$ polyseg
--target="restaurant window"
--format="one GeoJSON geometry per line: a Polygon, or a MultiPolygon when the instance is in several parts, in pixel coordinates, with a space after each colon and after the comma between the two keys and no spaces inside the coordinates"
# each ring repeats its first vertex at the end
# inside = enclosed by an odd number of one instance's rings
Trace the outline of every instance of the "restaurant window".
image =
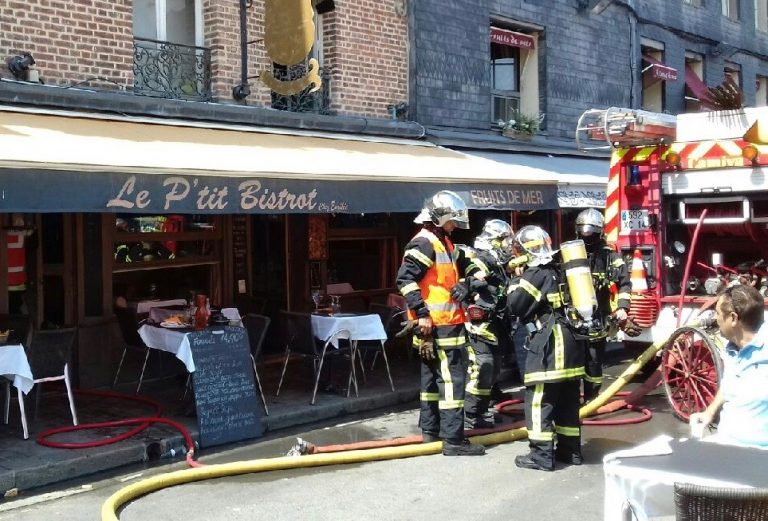
{"type": "Polygon", "coordinates": [[[685,108],[685,112],[698,112],[701,108],[699,97],[701,95],[700,91],[694,83],[697,78],[700,82],[704,80],[704,57],[700,54],[686,51],[685,55],[686,73],[686,78],[684,94],[685,108]],[[692,74],[694,77],[690,77],[692,74]]]}
{"type": "Polygon", "coordinates": [[[756,29],[764,32],[768,32],[768,0],[755,0],[755,21],[756,29]]]}
{"type": "Polygon", "coordinates": [[[728,18],[733,21],[739,21],[739,0],[721,0],[722,4],[722,15],[728,18]]]}
{"type": "Polygon", "coordinates": [[[768,77],[764,76],[756,76],[756,91],[755,106],[768,106],[768,77]]]}
{"type": "Polygon", "coordinates": [[[664,47],[662,43],[644,39],[641,48],[642,60],[642,109],[653,112],[663,112],[666,108],[664,87],[666,82],[657,74],[658,64],[664,64],[664,47]]]}
{"type": "Polygon", "coordinates": [[[512,28],[492,25],[490,29],[491,89],[491,122],[512,120],[518,111],[523,114],[538,118],[539,111],[538,34],[529,30],[521,31],[512,28]]]}
{"type": "Polygon", "coordinates": [[[738,64],[730,62],[725,62],[724,71],[724,80],[730,79],[737,87],[741,87],[741,66],[738,64]]]}

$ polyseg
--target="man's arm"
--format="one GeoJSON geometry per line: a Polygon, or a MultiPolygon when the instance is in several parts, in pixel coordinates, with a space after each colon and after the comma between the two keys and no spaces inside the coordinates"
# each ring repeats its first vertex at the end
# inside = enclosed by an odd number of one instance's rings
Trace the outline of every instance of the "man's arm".
{"type": "Polygon", "coordinates": [[[622,256],[618,252],[612,251],[609,257],[615,280],[611,281],[616,284],[618,289],[617,304],[617,308],[629,310],[631,302],[631,280],[628,267],[622,256]]]}
{"type": "Polygon", "coordinates": [[[718,390],[715,397],[711,403],[706,409],[706,410],[700,413],[691,414],[689,421],[691,425],[699,423],[705,426],[711,424],[724,402],[723,394],[721,390],[718,390]]]}
{"type": "Polygon", "coordinates": [[[425,303],[418,284],[434,263],[434,250],[427,239],[419,237],[412,240],[406,246],[402,263],[397,273],[396,285],[401,295],[405,298],[409,310],[413,311],[419,320],[419,325],[422,333],[426,335],[430,333],[432,326],[428,308],[425,303]]]}
{"type": "Polygon", "coordinates": [[[541,281],[537,281],[539,270],[533,269],[527,269],[516,285],[509,286],[512,291],[508,294],[507,301],[507,309],[511,315],[520,317],[521,320],[526,321],[534,314],[540,305],[544,296],[537,287],[541,281]]]}

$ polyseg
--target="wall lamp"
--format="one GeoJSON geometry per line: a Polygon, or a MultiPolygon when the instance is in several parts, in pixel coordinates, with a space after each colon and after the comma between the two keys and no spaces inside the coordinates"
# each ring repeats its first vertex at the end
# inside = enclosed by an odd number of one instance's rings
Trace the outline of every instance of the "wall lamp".
{"type": "Polygon", "coordinates": [[[30,52],[23,52],[22,54],[11,57],[8,61],[8,69],[16,79],[26,79],[28,68],[36,63],[30,52]]]}

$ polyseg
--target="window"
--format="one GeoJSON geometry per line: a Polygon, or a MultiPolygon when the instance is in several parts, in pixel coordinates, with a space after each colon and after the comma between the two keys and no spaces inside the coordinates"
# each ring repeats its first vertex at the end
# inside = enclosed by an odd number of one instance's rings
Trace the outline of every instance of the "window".
{"type": "Polygon", "coordinates": [[[768,0],[755,0],[755,19],[756,29],[764,32],[768,32],[768,0]]]}
{"type": "Polygon", "coordinates": [[[133,0],[133,33],[135,38],[161,41],[190,46],[203,46],[203,39],[202,22],[198,28],[197,20],[202,21],[202,0],[133,0]]]}
{"type": "Polygon", "coordinates": [[[666,109],[665,98],[665,81],[663,81],[653,73],[653,69],[650,65],[646,65],[647,62],[664,64],[664,44],[643,38],[641,46],[641,62],[643,72],[642,77],[642,109],[653,112],[662,112],[666,109]]]}
{"type": "Polygon", "coordinates": [[[704,80],[704,57],[700,54],[686,51],[685,56],[685,62],[686,66],[685,75],[685,91],[684,95],[685,107],[685,112],[700,112],[701,106],[699,99],[701,89],[701,85],[704,80]]]}
{"type": "Polygon", "coordinates": [[[492,25],[490,29],[490,49],[491,119],[491,123],[512,120],[516,111],[534,118],[539,117],[539,103],[538,32],[527,29],[520,30],[492,25]]]}
{"type": "Polygon", "coordinates": [[[737,87],[741,87],[741,65],[731,62],[725,62],[724,71],[724,80],[730,79],[737,87]]]}
{"type": "Polygon", "coordinates": [[[702,7],[702,0],[683,0],[683,3],[697,7],[702,7]]]}
{"type": "Polygon", "coordinates": [[[755,106],[768,106],[768,76],[756,76],[756,89],[755,106]]]}
{"type": "Polygon", "coordinates": [[[733,21],[739,21],[739,0],[721,0],[722,4],[722,14],[728,18],[733,21]]]}

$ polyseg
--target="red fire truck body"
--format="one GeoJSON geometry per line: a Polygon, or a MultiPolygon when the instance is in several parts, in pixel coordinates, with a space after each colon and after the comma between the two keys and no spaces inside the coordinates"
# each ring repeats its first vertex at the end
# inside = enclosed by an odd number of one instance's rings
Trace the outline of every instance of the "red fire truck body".
{"type": "Polygon", "coordinates": [[[580,119],[577,131],[577,142],[582,149],[611,147],[612,153],[605,212],[607,240],[621,252],[630,266],[638,252],[642,256],[648,291],[633,291],[631,316],[645,329],[634,341],[649,343],[664,340],[701,310],[724,287],[737,281],[753,284],[768,296],[768,167],[768,138],[768,108],[749,108],[737,111],[704,112],[672,116],[628,109],[588,110],[580,119]]]}

